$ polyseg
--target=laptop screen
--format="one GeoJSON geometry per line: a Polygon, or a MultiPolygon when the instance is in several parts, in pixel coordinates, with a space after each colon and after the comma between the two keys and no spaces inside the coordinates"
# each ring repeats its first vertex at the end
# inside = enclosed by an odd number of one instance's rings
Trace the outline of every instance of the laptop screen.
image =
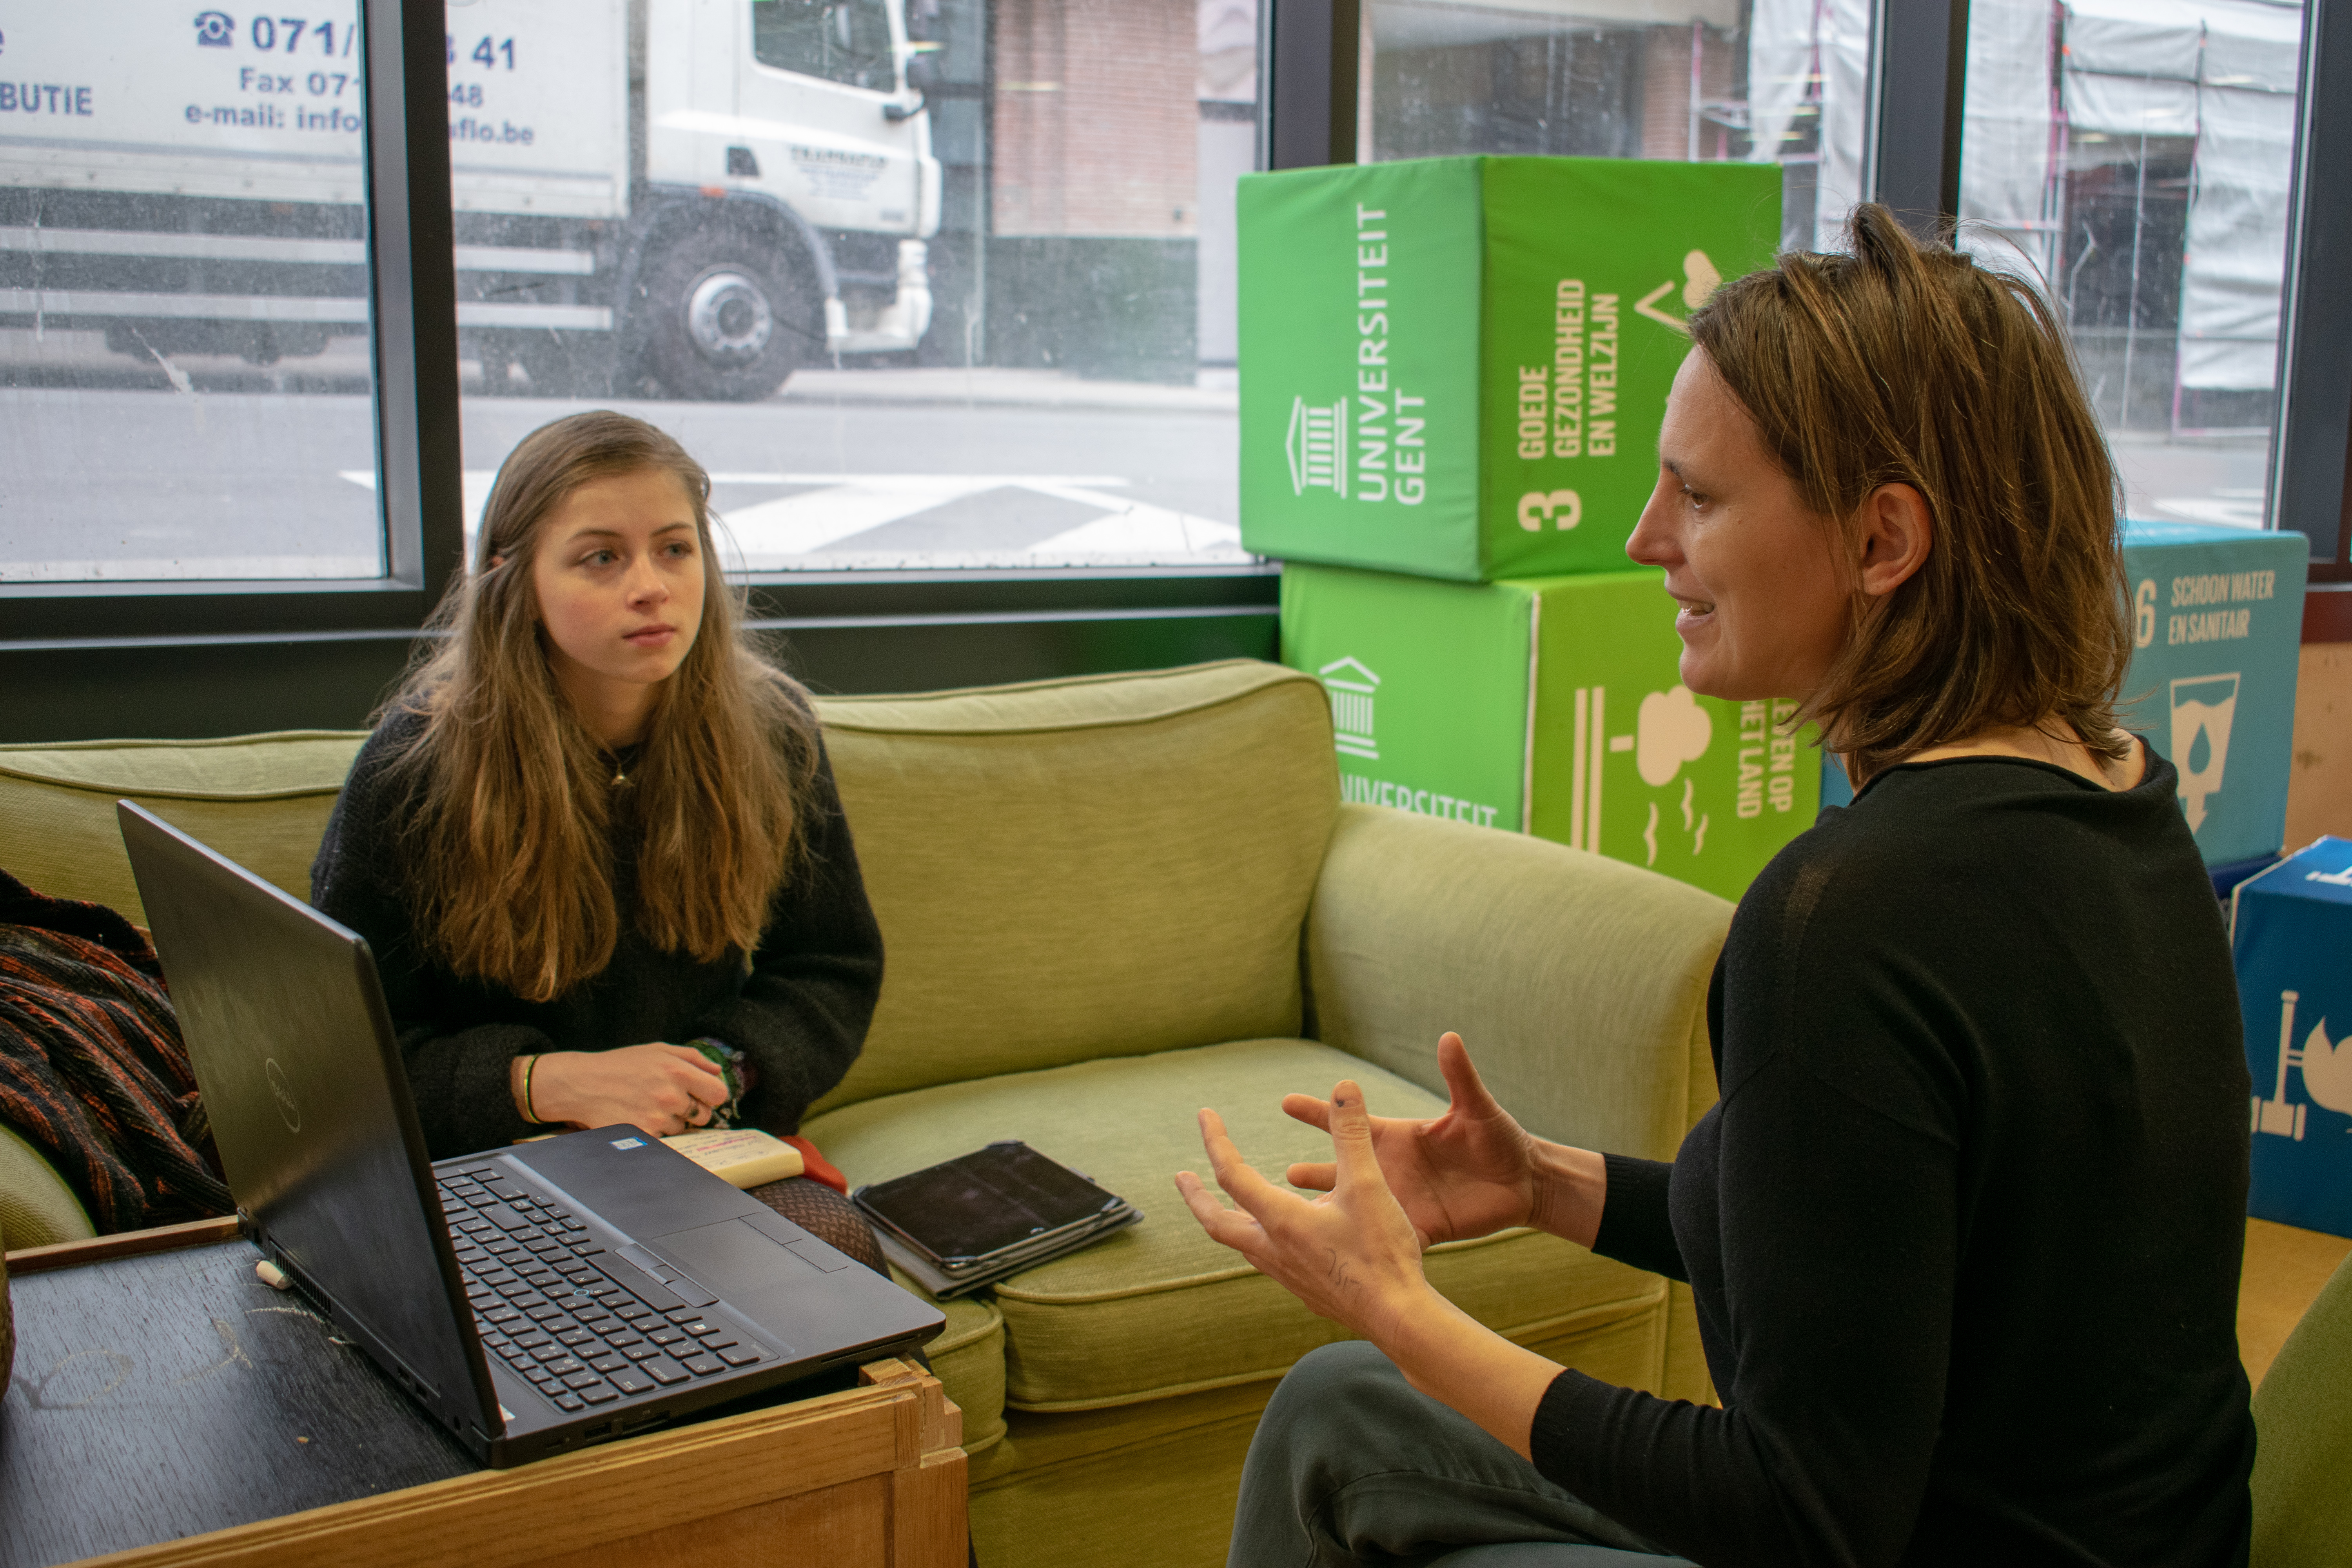
{"type": "Polygon", "coordinates": [[[496,1435],[488,1378],[440,1251],[446,1247],[425,1149],[372,959],[361,938],[127,802],[118,807],[125,841],[232,1193],[265,1238],[388,1362],[387,1370],[422,1381],[427,1405],[496,1435]]]}

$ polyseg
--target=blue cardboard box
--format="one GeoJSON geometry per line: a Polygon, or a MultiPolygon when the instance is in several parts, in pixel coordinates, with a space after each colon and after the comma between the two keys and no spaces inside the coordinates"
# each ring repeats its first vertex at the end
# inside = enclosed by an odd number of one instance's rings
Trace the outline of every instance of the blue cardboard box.
{"type": "Polygon", "coordinates": [[[2181,806],[2208,866],[2219,867],[2272,855],[2283,847],[2308,542],[2303,535],[2211,526],[2132,521],[2125,524],[2124,550],[2136,649],[2122,689],[2122,721],[2171,761],[2179,773],[2181,806]]]}
{"type": "Polygon", "coordinates": [[[2259,1218],[2352,1237],[2352,840],[2325,838],[2238,885],[2232,902],[2232,942],[2252,1081],[2252,1159],[2249,1212],[2259,1218]]]}
{"type": "Polygon", "coordinates": [[[1854,798],[1854,791],[1842,763],[1834,754],[1823,750],[1822,756],[1821,804],[1823,807],[1850,805],[1854,798]]]}

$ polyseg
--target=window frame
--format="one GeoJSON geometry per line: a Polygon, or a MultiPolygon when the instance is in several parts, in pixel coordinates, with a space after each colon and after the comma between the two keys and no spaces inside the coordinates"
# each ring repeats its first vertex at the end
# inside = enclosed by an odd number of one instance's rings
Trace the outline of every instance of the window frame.
{"type": "MultiPolygon", "coordinates": [[[[228,671],[206,651],[260,644],[415,642],[461,564],[461,457],[443,0],[360,0],[368,66],[369,282],[375,368],[374,416],[388,572],[374,580],[1,584],[0,679],[78,651],[176,652],[184,680],[228,671]]],[[[2273,427],[2270,526],[2297,527],[2334,551],[2314,563],[2314,580],[2352,579],[2352,489],[2347,489],[2347,434],[2352,434],[2352,298],[2300,281],[2327,275],[2316,258],[2352,254],[2352,208],[2325,203],[2306,172],[2352,159],[2352,0],[2307,0],[2305,79],[2282,336],[2281,411],[2273,427]]],[[[759,574],[743,576],[756,623],[792,636],[921,628],[977,637],[992,626],[1274,615],[1278,565],[1266,563],[1134,569],[950,569],[876,574],[759,574]]],[[[1967,0],[1878,3],[1870,189],[1899,208],[1917,211],[1931,188],[1941,216],[1956,204],[1967,0]]],[[[1360,0],[1261,0],[1258,168],[1284,168],[1354,161],[1360,0]]],[[[952,660],[938,668],[942,680],[966,678],[952,660]]]]}
{"type": "Polygon", "coordinates": [[[2312,541],[2311,583],[2352,584],[2352,295],[2330,283],[2352,258],[2352,210],[2316,172],[2345,165],[2352,153],[2352,0],[2307,0],[2297,130],[2289,198],[2288,251],[2282,306],[2277,390],[2266,510],[2268,527],[2303,532],[2312,541]]]}
{"type": "MultiPolygon", "coordinates": [[[[360,0],[368,93],[362,151],[370,195],[369,273],[379,503],[387,555],[386,575],[371,579],[0,584],[7,626],[0,640],[0,680],[15,669],[47,672],[59,655],[177,651],[189,679],[241,670],[253,645],[415,643],[461,567],[463,504],[460,399],[446,108],[446,14],[443,0],[360,0]]],[[[734,577],[748,592],[754,626],[789,637],[905,627],[940,630],[986,666],[986,650],[970,647],[992,626],[1253,617],[1272,622],[1279,567],[1269,563],[1125,568],[967,568],[877,573],[751,573],[734,577]]]]}
{"type": "Polygon", "coordinates": [[[1958,213],[1964,143],[1965,81],[1969,20],[1969,0],[1877,0],[1874,7],[1865,124],[1873,128],[1863,151],[1863,186],[1917,232],[1928,234],[1958,213]]]}
{"type": "Polygon", "coordinates": [[[0,584],[9,627],[0,653],[99,647],[188,647],[286,637],[410,637],[425,623],[457,569],[462,533],[453,222],[449,201],[445,25],[440,0],[359,0],[366,99],[362,158],[371,205],[367,238],[374,433],[387,573],[370,579],[0,584]]]}
{"type": "MultiPolygon", "coordinates": [[[[803,4],[810,9],[831,13],[841,8],[871,5],[880,8],[886,54],[880,58],[888,63],[892,79],[888,85],[877,88],[863,81],[853,80],[820,70],[810,70],[770,59],[760,52],[760,17],[756,12],[750,17],[750,37],[753,63],[761,68],[800,76],[886,97],[899,93],[904,84],[898,79],[895,57],[889,53],[892,42],[885,0],[764,0],[776,5],[803,4]]],[[[754,6],[764,1],[752,0],[754,6]]],[[[819,29],[826,24],[820,19],[819,29]]]]}

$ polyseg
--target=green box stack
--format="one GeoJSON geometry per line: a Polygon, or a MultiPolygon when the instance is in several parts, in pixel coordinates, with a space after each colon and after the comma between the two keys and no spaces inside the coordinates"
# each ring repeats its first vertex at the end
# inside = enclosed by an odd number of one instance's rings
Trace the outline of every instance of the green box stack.
{"type": "Polygon", "coordinates": [[[1671,382],[1690,343],[1682,320],[1721,280],[1769,264],[1779,228],[1780,171],[1773,165],[1677,163],[1599,159],[1465,157],[1245,176],[1239,190],[1243,542],[1264,554],[1468,582],[1624,568],[1623,546],[1656,479],[1654,441],[1671,382]]]}
{"type": "Polygon", "coordinates": [[[1630,569],[1622,550],[1656,481],[1655,442],[1668,389],[1690,343],[1683,320],[1722,279],[1769,264],[1780,221],[1776,167],[1576,159],[1470,157],[1257,174],[1241,184],[1242,527],[1247,547],[1283,559],[1283,659],[1322,679],[1331,695],[1346,797],[1538,835],[1647,867],[1733,898],[1818,809],[1820,775],[1805,741],[1780,734],[1772,705],[1696,698],[1679,683],[1673,612],[1655,570],[1630,569]]]}
{"type": "Polygon", "coordinates": [[[1810,744],[1780,730],[1793,705],[1696,698],[1675,678],[1680,646],[1654,573],[1641,570],[1467,584],[1294,563],[1285,567],[1281,630],[1284,661],[1318,675],[1331,696],[1344,798],[1536,835],[1646,867],[1736,900],[1772,853],[1812,822],[1819,805],[1820,770],[1810,744]]]}

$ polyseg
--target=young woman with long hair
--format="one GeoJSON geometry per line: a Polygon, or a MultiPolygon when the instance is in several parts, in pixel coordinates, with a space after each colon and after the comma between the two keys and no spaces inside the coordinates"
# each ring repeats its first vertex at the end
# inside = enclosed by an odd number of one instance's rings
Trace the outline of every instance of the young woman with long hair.
{"type": "MultiPolygon", "coordinates": [[[[436,618],[443,637],[389,702],[354,765],[313,868],[314,905],[367,938],[376,956],[431,1156],[443,1159],[570,1127],[631,1123],[657,1137],[730,1121],[791,1135],[812,1102],[840,1080],[860,1049],[880,988],[883,949],[807,694],[750,645],[711,539],[708,476],[674,439],[637,418],[593,411],[543,426],[514,447],[487,499],[472,567],[436,618]]],[[[755,1195],[877,1270],[883,1264],[871,1231],[835,1189],[803,1176],[755,1188],[755,1195]]]]}
{"type": "Polygon", "coordinates": [[[1311,1203],[1252,1173],[1206,1110],[1202,1132],[1231,1210],[1189,1172],[1177,1182],[1203,1226],[1361,1340],[1312,1353],[1280,1385],[1255,1438],[1242,1484],[1232,1563],[1591,1564],[1674,1559],[1710,1564],[2242,1564],[2254,1436],[2233,1328],[2248,1170],[2247,1076],[2227,939],[2167,761],[2116,723],[2129,648],[2114,470],[2058,324],[2030,286],[1914,239],[1880,206],[1853,217],[1852,255],[1796,255],[1725,287],[1697,313],[1659,438],[1660,477],[1627,552],[1664,571],[1691,689],[1730,699],[1798,698],[1862,792],[1782,850],[1738,903],[1706,1005],[1720,1097],[1666,1164],[1534,1139],[1485,1091],[1458,1036],[1439,1042],[1452,1107],[1428,1121],[1370,1117],[1353,1082],[1284,1108],[1334,1135],[1334,1162],[1290,1168],[1291,1182],[1329,1194],[1311,1203]],[[1521,1224],[1689,1283],[1719,1408],[1608,1385],[1508,1342],[1434,1295],[1420,1268],[1424,1246],[1521,1224]]]}

